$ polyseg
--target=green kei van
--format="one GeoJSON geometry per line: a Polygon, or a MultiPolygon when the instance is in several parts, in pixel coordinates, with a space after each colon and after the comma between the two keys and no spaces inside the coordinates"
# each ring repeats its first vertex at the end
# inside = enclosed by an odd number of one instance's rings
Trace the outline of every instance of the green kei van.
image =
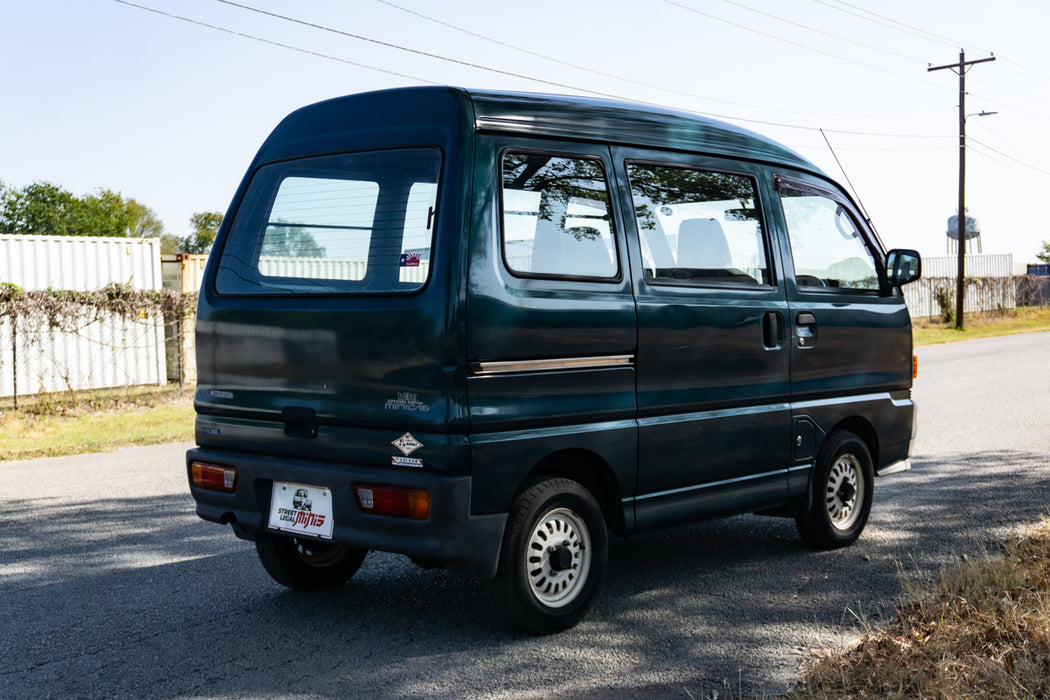
{"type": "Polygon", "coordinates": [[[907,469],[914,415],[911,322],[899,286],[918,278],[921,262],[914,250],[886,250],[849,196],[813,164],[771,140],[724,123],[673,111],[592,99],[423,87],[358,94],[307,106],[285,118],[265,141],[236,193],[210,256],[200,295],[197,325],[196,443],[186,459],[197,514],[255,542],[262,565],[277,582],[298,590],[338,586],[353,576],[370,550],[402,553],[424,565],[484,581],[498,615],[534,633],[566,629],[580,620],[594,601],[607,567],[608,539],[704,518],[750,512],[793,517],[804,542],[821,549],[849,545],[861,534],[870,512],[875,477],[907,469]]]}

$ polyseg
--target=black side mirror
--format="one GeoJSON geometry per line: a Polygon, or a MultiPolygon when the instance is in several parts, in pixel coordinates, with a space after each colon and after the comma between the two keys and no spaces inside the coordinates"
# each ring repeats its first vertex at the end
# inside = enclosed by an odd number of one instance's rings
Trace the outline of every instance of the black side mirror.
{"type": "Polygon", "coordinates": [[[921,275],[921,257],[917,251],[906,249],[892,249],[886,256],[886,267],[889,285],[896,287],[918,280],[921,275]]]}

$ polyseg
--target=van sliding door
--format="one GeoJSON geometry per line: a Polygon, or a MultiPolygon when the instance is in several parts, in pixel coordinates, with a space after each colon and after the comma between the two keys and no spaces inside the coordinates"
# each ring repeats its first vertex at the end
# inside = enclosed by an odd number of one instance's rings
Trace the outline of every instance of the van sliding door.
{"type": "Polygon", "coordinates": [[[638,316],[637,388],[639,420],[639,467],[635,507],[638,528],[648,528],[705,515],[778,505],[786,499],[790,420],[789,399],[789,352],[785,345],[786,302],[759,197],[760,168],[738,162],[614,148],[614,158],[624,165],[625,191],[629,192],[631,265],[638,316]]]}

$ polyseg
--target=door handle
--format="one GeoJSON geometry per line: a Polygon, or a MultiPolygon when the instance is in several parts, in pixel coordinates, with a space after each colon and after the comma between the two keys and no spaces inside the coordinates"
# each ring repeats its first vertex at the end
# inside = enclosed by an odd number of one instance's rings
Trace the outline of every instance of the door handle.
{"type": "Polygon", "coordinates": [[[810,312],[799,312],[796,317],[796,331],[797,343],[799,348],[809,348],[815,345],[817,337],[817,320],[815,315],[810,312]]]}
{"type": "Polygon", "coordinates": [[[765,312],[763,319],[763,344],[766,349],[777,350],[783,346],[782,323],[782,318],[780,313],[776,311],[765,312]]]}

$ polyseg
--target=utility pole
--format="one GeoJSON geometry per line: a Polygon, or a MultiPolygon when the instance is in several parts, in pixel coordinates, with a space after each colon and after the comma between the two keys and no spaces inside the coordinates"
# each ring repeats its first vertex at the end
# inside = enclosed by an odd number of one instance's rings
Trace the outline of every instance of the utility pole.
{"type": "Polygon", "coordinates": [[[955,328],[961,330],[964,326],[963,319],[965,270],[966,220],[965,195],[965,127],[966,118],[965,105],[965,76],[968,69],[972,65],[996,60],[994,56],[976,60],[966,61],[964,51],[960,50],[958,63],[928,68],[928,72],[946,69],[953,70],[959,77],[959,172],[958,195],[958,251],[955,328]]]}

